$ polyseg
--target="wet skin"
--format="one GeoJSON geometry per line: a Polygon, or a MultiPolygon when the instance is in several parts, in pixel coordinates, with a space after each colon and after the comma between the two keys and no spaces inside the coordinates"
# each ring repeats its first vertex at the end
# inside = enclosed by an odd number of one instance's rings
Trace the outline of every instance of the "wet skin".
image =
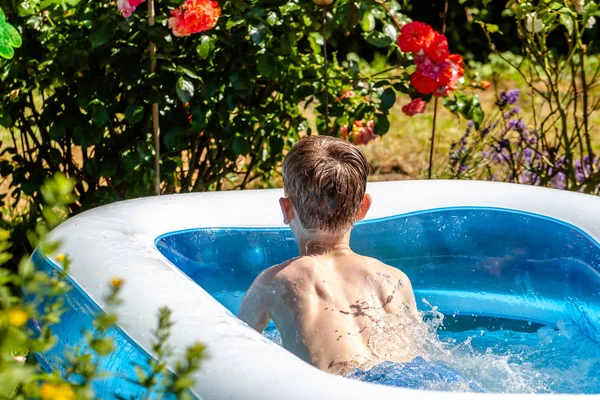
{"type": "Polygon", "coordinates": [[[246,294],[239,312],[239,318],[261,333],[271,319],[281,333],[282,343],[285,348],[307,362],[327,372],[338,374],[345,374],[355,367],[368,368],[382,361],[407,362],[417,356],[413,340],[414,325],[420,322],[410,281],[404,273],[375,259],[357,255],[343,242],[317,249],[307,249],[302,256],[265,270],[256,279],[246,294]]]}

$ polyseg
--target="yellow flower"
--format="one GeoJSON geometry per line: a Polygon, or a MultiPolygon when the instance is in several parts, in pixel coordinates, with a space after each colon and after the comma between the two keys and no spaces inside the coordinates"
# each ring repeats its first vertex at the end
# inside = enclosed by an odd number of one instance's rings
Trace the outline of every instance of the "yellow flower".
{"type": "Polygon", "coordinates": [[[71,400],[75,398],[75,395],[71,387],[67,384],[57,384],[45,383],[41,386],[40,390],[41,400],[71,400]]]}
{"type": "Polygon", "coordinates": [[[13,309],[8,311],[8,320],[10,324],[19,327],[24,326],[28,319],[28,314],[23,311],[19,309],[13,309]]]}
{"type": "Polygon", "coordinates": [[[62,263],[63,262],[67,259],[66,258],[65,254],[61,254],[63,253],[56,255],[56,260],[62,263]]]}
{"type": "Polygon", "coordinates": [[[117,277],[112,277],[114,278],[111,278],[110,282],[113,287],[119,287],[123,284],[123,280],[122,279],[117,277]]]}

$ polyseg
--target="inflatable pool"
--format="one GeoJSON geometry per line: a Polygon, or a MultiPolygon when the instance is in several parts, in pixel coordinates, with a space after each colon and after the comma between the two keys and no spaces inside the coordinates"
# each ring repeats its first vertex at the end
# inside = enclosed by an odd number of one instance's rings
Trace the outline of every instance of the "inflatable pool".
{"type": "MultiPolygon", "coordinates": [[[[51,233],[51,238],[62,241],[62,251],[71,257],[70,282],[74,288],[67,297],[68,312],[55,330],[61,340],[51,352],[36,355],[45,368],[61,370],[64,348],[82,343],[82,328],[91,326],[92,315],[104,308],[103,297],[113,276],[125,280],[119,327],[111,332],[118,345],[118,351],[102,363],[112,376],[95,384],[100,398],[112,398],[112,394],[134,398],[140,393],[125,378],[134,376],[132,363],[143,365],[152,357],[150,332],[155,326],[158,307],[169,306],[175,324],[170,342],[177,352],[198,340],[206,345],[210,354],[199,373],[193,395],[203,399],[289,400],[322,399],[418,399],[461,399],[467,396],[487,396],[497,398],[505,395],[431,391],[427,392],[368,383],[327,374],[312,367],[234,317],[246,289],[262,269],[298,254],[293,236],[283,224],[278,204],[282,190],[219,192],[153,197],[116,203],[93,209],[66,221],[51,233]]],[[[553,332],[565,321],[584,326],[592,345],[600,342],[600,199],[592,196],[535,187],[472,181],[415,181],[368,184],[374,202],[366,220],[356,226],[350,243],[355,251],[376,257],[405,271],[412,281],[420,307],[437,306],[458,333],[485,325],[487,329],[523,331],[546,330],[553,332]]],[[[56,261],[37,250],[33,257],[37,267],[51,271],[57,267],[56,261]]],[[[586,380],[600,380],[600,361],[588,367],[586,380]]],[[[548,390],[565,393],[600,393],[600,384],[581,390],[548,390]]]]}

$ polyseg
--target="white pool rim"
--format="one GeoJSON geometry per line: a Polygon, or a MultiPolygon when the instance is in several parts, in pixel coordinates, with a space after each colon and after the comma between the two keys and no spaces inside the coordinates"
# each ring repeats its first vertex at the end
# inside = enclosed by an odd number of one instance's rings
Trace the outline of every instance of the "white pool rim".
{"type": "MultiPolygon", "coordinates": [[[[391,387],[347,379],[318,370],[248,327],[156,250],[155,239],[165,233],[198,228],[241,227],[284,227],[278,201],[283,194],[281,189],[183,194],[145,198],[115,203],[90,210],[68,220],[51,233],[51,239],[58,239],[62,242],[61,251],[71,258],[70,277],[100,308],[105,309],[104,296],[111,278],[118,277],[125,281],[122,293],[125,302],[119,308],[121,329],[146,352],[152,355],[150,331],[155,327],[157,310],[165,305],[171,309],[174,327],[170,341],[179,356],[187,345],[197,342],[205,344],[210,355],[196,375],[197,382],[193,391],[199,398],[213,400],[237,399],[254,400],[361,399],[440,399],[455,400],[473,397],[490,399],[511,398],[575,398],[582,395],[504,394],[484,394],[423,391],[391,387]]],[[[373,204],[366,219],[374,219],[423,210],[460,206],[491,207],[510,209],[546,216],[574,225],[600,243],[600,198],[570,192],[520,185],[473,181],[403,181],[397,182],[370,183],[367,190],[373,197],[373,204]]]]}

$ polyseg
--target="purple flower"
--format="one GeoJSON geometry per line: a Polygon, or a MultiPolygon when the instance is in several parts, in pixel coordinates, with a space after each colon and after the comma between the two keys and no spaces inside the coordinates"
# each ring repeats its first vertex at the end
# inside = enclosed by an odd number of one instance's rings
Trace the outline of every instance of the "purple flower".
{"type": "Polygon", "coordinates": [[[552,187],[554,187],[560,189],[565,189],[566,187],[566,176],[563,172],[559,172],[550,183],[552,187]]]}
{"type": "Polygon", "coordinates": [[[507,92],[501,92],[497,101],[497,105],[502,109],[508,105],[506,104],[511,105],[515,104],[518,100],[520,96],[520,90],[516,89],[514,89],[507,92]]]}
{"type": "Polygon", "coordinates": [[[510,90],[507,95],[507,101],[509,105],[511,105],[515,104],[518,100],[520,96],[520,90],[516,89],[512,89],[514,90],[510,90]]]}
{"type": "Polygon", "coordinates": [[[516,120],[512,120],[508,121],[507,125],[507,129],[511,129],[516,131],[520,133],[522,133],[525,131],[526,127],[525,123],[520,119],[516,120]]]}
{"type": "Polygon", "coordinates": [[[534,157],[535,151],[534,153],[533,149],[527,148],[523,150],[523,154],[525,157],[526,161],[530,164],[532,163],[534,157]]]}
{"type": "Polygon", "coordinates": [[[465,173],[468,169],[469,168],[465,165],[461,165],[459,168],[459,174],[461,174],[465,173]]]}
{"type": "Polygon", "coordinates": [[[467,135],[471,133],[473,129],[474,125],[474,122],[471,120],[470,119],[467,123],[467,127],[466,132],[467,135]]]}
{"type": "Polygon", "coordinates": [[[576,170],[575,174],[575,178],[577,182],[577,183],[581,183],[585,180],[585,176],[583,172],[581,171],[576,170]]]}

